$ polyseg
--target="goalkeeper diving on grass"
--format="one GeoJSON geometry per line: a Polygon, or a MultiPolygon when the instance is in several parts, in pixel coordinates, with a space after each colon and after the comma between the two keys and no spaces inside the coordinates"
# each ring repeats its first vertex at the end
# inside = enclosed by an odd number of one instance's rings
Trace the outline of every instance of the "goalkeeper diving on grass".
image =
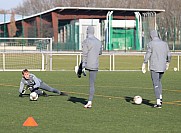
{"type": "Polygon", "coordinates": [[[67,94],[49,86],[40,79],[38,78],[33,74],[28,71],[28,69],[24,69],[22,72],[22,78],[20,82],[19,94],[19,98],[20,97],[24,96],[22,95],[25,94],[26,90],[30,90],[30,92],[35,92],[40,96],[49,96],[44,92],[46,91],[56,93],[59,95],[63,95],[66,96],[67,94]]]}

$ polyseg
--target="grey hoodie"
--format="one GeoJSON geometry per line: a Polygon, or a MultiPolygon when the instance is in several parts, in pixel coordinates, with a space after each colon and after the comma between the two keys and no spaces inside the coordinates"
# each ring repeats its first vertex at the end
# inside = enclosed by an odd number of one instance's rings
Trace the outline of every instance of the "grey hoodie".
{"type": "Polygon", "coordinates": [[[147,51],[145,55],[144,62],[145,63],[147,63],[149,59],[150,63],[150,70],[152,70],[156,72],[165,72],[166,68],[166,63],[171,61],[171,54],[169,50],[168,44],[160,39],[159,40],[158,34],[156,30],[154,30],[150,32],[150,35],[152,39],[153,40],[149,42],[147,46],[147,51]]]}
{"type": "Polygon", "coordinates": [[[83,41],[82,46],[83,55],[82,56],[82,61],[85,66],[86,69],[91,70],[98,70],[99,64],[99,55],[103,54],[102,53],[102,46],[101,41],[97,39],[94,35],[94,27],[92,26],[88,26],[87,31],[87,38],[83,41]]]}
{"type": "Polygon", "coordinates": [[[23,90],[25,85],[30,86],[36,88],[40,87],[42,82],[41,79],[37,78],[35,75],[30,73],[29,78],[30,79],[25,79],[23,76],[20,83],[19,93],[22,93],[23,90]]]}

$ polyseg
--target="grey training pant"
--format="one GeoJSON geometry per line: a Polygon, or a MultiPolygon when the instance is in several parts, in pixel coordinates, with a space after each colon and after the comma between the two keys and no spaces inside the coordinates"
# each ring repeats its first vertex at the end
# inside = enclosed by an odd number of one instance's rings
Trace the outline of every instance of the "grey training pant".
{"type": "Polygon", "coordinates": [[[40,88],[43,90],[51,92],[60,94],[61,92],[58,90],[47,85],[46,83],[42,82],[40,84],[40,88]]]}
{"type": "Polygon", "coordinates": [[[162,95],[162,86],[161,79],[164,73],[165,72],[159,72],[151,71],[151,76],[153,85],[156,98],[156,99],[160,99],[160,95],[162,95]]]}
{"type": "Polygon", "coordinates": [[[92,101],[93,99],[93,98],[95,90],[95,86],[94,85],[96,77],[98,71],[89,71],[89,87],[90,85],[89,99],[87,100],[92,101]]]}
{"type": "MultiPolygon", "coordinates": [[[[39,88],[41,88],[34,91],[39,95],[43,95],[42,89],[43,90],[55,93],[59,94],[62,93],[58,90],[47,85],[46,83],[42,82],[41,81],[40,86],[39,88]],[[41,89],[41,90],[40,91],[40,89],[41,89]]],[[[32,91],[31,89],[30,91],[32,91]]]]}

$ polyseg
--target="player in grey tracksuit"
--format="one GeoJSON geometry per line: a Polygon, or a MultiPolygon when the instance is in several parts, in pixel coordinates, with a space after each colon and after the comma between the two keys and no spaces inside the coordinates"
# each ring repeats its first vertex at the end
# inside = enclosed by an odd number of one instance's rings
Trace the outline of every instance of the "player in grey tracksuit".
{"type": "Polygon", "coordinates": [[[19,96],[22,97],[22,96],[25,92],[27,88],[31,91],[29,92],[35,92],[39,95],[49,96],[44,92],[45,91],[41,91],[43,90],[51,92],[56,93],[60,95],[64,95],[66,94],[56,89],[49,86],[40,79],[38,78],[33,74],[29,73],[30,72],[26,69],[25,68],[22,72],[22,78],[20,83],[19,92],[19,96]],[[40,90],[41,88],[42,90],[40,90]]]}
{"type": "Polygon", "coordinates": [[[99,63],[99,55],[103,54],[102,53],[102,45],[101,41],[97,39],[94,35],[94,27],[92,26],[88,26],[87,29],[87,38],[83,41],[82,46],[83,55],[82,56],[82,67],[89,71],[89,81],[90,89],[88,103],[83,107],[88,108],[92,107],[92,102],[95,90],[94,84],[95,82],[96,76],[98,71],[99,63]]]}
{"type": "Polygon", "coordinates": [[[170,61],[171,61],[171,54],[167,43],[161,40],[158,36],[158,34],[156,30],[154,30],[150,32],[150,36],[152,40],[152,41],[149,42],[147,46],[147,50],[145,55],[144,62],[142,66],[142,71],[146,70],[145,69],[145,64],[147,64],[149,59],[150,66],[149,66],[151,74],[151,76],[153,84],[155,94],[157,102],[157,104],[153,106],[157,108],[161,108],[162,102],[162,86],[161,79],[165,71],[168,69],[170,61]]]}

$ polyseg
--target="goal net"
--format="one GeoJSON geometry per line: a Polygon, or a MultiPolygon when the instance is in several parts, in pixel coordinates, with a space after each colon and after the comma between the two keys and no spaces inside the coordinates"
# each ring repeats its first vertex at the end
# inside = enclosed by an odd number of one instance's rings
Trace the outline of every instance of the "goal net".
{"type": "Polygon", "coordinates": [[[50,66],[51,61],[52,43],[52,38],[0,38],[0,70],[3,71],[18,71],[26,68],[32,70],[39,71],[43,71],[51,68],[50,66]]]}

